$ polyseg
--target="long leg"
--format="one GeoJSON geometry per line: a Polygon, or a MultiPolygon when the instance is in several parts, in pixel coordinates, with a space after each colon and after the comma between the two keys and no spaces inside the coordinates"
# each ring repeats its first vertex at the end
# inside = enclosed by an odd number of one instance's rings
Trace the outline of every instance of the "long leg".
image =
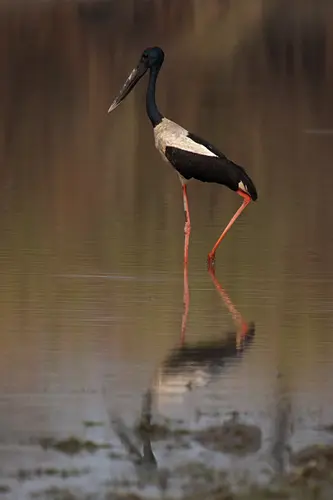
{"type": "Polygon", "coordinates": [[[231,219],[230,221],[216,242],[212,250],[208,255],[208,262],[209,266],[213,265],[213,264],[215,260],[215,254],[218,247],[223,239],[234,223],[249,203],[251,199],[249,195],[238,189],[237,193],[241,196],[242,196],[244,200],[242,204],[231,219]]]}
{"type": "Polygon", "coordinates": [[[187,263],[184,262],[184,286],[183,297],[184,309],[182,318],[181,335],[181,345],[183,345],[185,340],[185,334],[186,330],[187,320],[189,309],[190,297],[189,293],[188,274],[188,267],[187,263]]]}
{"type": "Polygon", "coordinates": [[[209,273],[211,277],[215,287],[222,299],[225,305],[231,314],[232,317],[237,329],[236,346],[238,349],[241,345],[243,340],[245,339],[249,329],[247,322],[243,318],[232,302],[227,292],[223,289],[221,285],[217,279],[215,274],[215,270],[211,267],[209,269],[209,273]]]}
{"type": "Polygon", "coordinates": [[[187,264],[188,260],[188,253],[189,243],[191,228],[190,218],[189,207],[188,201],[186,184],[182,185],[183,198],[185,217],[185,222],[184,231],[185,235],[184,250],[184,265],[187,264]]]}

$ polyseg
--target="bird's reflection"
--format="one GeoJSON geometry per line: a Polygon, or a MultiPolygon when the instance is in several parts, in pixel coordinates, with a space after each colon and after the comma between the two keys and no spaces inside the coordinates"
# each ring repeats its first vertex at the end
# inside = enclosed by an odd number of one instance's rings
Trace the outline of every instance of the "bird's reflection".
{"type": "MultiPolygon", "coordinates": [[[[183,301],[184,307],[182,319],[181,334],[181,344],[184,344],[186,331],[187,321],[189,311],[190,297],[189,291],[188,274],[188,264],[186,260],[184,258],[184,275],[183,296],[183,301]]],[[[185,241],[186,241],[187,235],[185,235],[185,241]]],[[[186,242],[185,243],[185,249],[186,247],[186,242]]]]}
{"type": "Polygon", "coordinates": [[[181,329],[181,344],[174,348],[159,366],[147,390],[143,395],[140,418],[135,433],[118,417],[111,419],[112,428],[118,437],[135,467],[140,485],[157,484],[163,491],[168,485],[168,475],[164,469],[159,469],[156,458],[153,452],[151,442],[163,428],[152,424],[153,404],[157,395],[165,392],[182,393],[198,386],[206,385],[214,376],[218,375],[223,367],[232,360],[240,359],[248,346],[252,343],[255,333],[254,324],[246,322],[233,304],[227,293],[222,287],[216,277],[213,268],[209,272],[215,287],[232,316],[236,329],[217,339],[203,342],[189,343],[185,342],[186,327],[190,303],[187,262],[184,262],[184,308],[181,329]]]}
{"type": "Polygon", "coordinates": [[[183,296],[184,306],[181,329],[180,345],[174,347],[159,368],[156,383],[156,391],[163,392],[182,393],[189,389],[206,385],[219,374],[222,368],[236,360],[241,358],[246,349],[253,341],[255,333],[254,323],[247,323],[234,305],[226,291],[221,285],[216,277],[214,268],[210,267],[208,271],[212,281],[224,304],[231,315],[235,326],[234,330],[216,339],[191,343],[186,342],[186,330],[190,304],[190,298],[188,278],[188,265],[184,260],[184,292],[183,296]]]}
{"type": "Polygon", "coordinates": [[[218,280],[215,274],[215,269],[209,266],[208,271],[215,287],[232,317],[234,324],[236,328],[236,349],[242,349],[248,342],[249,336],[252,338],[254,334],[254,327],[253,323],[247,323],[243,318],[232,302],[229,296],[226,291],[221,285],[218,280]]]}
{"type": "MultiPolygon", "coordinates": [[[[226,290],[222,287],[217,278],[215,272],[215,268],[211,266],[208,267],[208,272],[217,291],[221,297],[224,304],[229,311],[236,327],[236,347],[241,348],[247,336],[254,328],[253,324],[248,324],[243,318],[232,302],[226,290]]],[[[184,272],[183,295],[183,302],[184,306],[181,329],[181,345],[185,344],[186,331],[190,302],[190,298],[188,276],[188,264],[186,260],[184,260],[184,272]]]]}

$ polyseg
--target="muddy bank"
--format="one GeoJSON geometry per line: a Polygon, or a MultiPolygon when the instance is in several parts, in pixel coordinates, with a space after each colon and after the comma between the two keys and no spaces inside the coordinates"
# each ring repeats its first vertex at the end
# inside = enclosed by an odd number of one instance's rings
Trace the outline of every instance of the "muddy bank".
{"type": "MultiPolygon", "coordinates": [[[[331,500],[333,496],[333,445],[312,445],[295,452],[288,448],[288,460],[284,472],[279,474],[271,472],[264,486],[260,486],[244,476],[237,484],[232,479],[230,470],[211,466],[194,454],[192,460],[185,461],[173,470],[163,467],[161,458],[150,443],[164,443],[165,447],[177,458],[177,454],[197,443],[209,453],[233,456],[236,469],[238,460],[257,454],[262,445],[262,432],[259,427],[243,422],[237,413],[220,425],[197,431],[188,430],[171,421],[153,423],[141,421],[132,429],[118,423],[119,435],[124,447],[125,455],[119,455],[119,451],[110,453],[110,448],[115,448],[106,443],[87,441],[74,437],[58,441],[50,439],[41,439],[39,445],[42,450],[54,453],[63,457],[85,456],[96,457],[100,452],[108,456],[110,472],[115,465],[118,459],[127,460],[134,465],[134,473],[120,481],[107,480],[96,486],[96,491],[86,487],[81,481],[94,476],[88,467],[46,467],[19,469],[14,478],[21,483],[35,485],[35,489],[31,487],[27,497],[45,500],[148,500],[174,500],[269,500],[331,500]],[[44,488],[36,487],[39,481],[52,478],[58,482],[44,488]],[[170,486],[175,480],[178,485],[177,493],[170,486]],[[155,486],[147,497],[147,486],[155,486]]],[[[13,492],[10,482],[4,481],[0,486],[1,497],[10,499],[13,492]]]]}
{"type": "MultiPolygon", "coordinates": [[[[240,492],[236,493],[228,483],[228,476],[222,472],[215,471],[198,464],[192,464],[184,465],[181,472],[185,474],[193,475],[193,491],[177,497],[182,500],[278,500],[331,500],[333,493],[333,446],[311,446],[291,455],[290,465],[290,471],[282,476],[272,478],[270,484],[264,488],[253,485],[239,485],[240,492]],[[218,473],[220,484],[212,488],[212,477],[216,479],[218,473]]],[[[50,500],[90,500],[94,499],[113,500],[146,500],[147,497],[132,493],[115,493],[112,487],[103,493],[86,494],[75,489],[55,487],[33,494],[31,498],[50,500]]],[[[162,499],[169,500],[173,498],[162,494],[156,498],[148,497],[154,500],[162,499]]],[[[10,489],[3,486],[1,492],[5,495],[10,493],[10,489]]]]}

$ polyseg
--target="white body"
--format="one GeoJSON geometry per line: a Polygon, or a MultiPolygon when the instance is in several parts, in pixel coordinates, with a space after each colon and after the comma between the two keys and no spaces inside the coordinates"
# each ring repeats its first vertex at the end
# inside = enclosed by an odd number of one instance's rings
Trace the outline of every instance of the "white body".
{"type": "Polygon", "coordinates": [[[184,128],[172,121],[164,117],[161,122],[154,129],[155,145],[165,159],[165,150],[167,146],[174,147],[187,151],[202,155],[218,157],[218,156],[203,145],[192,140],[188,135],[188,131],[184,128]]]}

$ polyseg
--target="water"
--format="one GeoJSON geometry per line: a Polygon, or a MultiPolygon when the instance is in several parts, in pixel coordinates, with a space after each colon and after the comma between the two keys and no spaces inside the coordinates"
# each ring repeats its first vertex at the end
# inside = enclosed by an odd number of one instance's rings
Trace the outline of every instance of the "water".
{"type": "MultiPolygon", "coordinates": [[[[314,443],[332,443],[332,436],[320,429],[333,423],[331,399],[332,351],[333,234],[331,230],[332,156],[332,8],[328,2],[293,2],[293,8],[283,9],[284,2],[261,0],[235,3],[211,0],[203,12],[198,2],[170,3],[128,1],[122,8],[111,2],[53,2],[1,3],[0,10],[1,117],[0,122],[1,193],[0,284],[0,437],[1,483],[9,498],[25,498],[53,487],[103,495],[106,490],[139,492],[146,497],[175,494],[205,486],[197,467],[205,465],[203,477],[214,469],[231,471],[238,479],[246,471],[257,481],[288,466],[288,446],[295,450],[314,443]],[[193,182],[188,189],[192,227],[188,273],[189,301],[185,337],[188,354],[179,354],[184,323],[183,212],[180,184],[174,172],[156,153],[144,103],[145,82],[110,116],[106,111],[144,47],[157,43],[165,49],[166,59],[158,83],[157,101],[163,113],[222,149],[231,159],[245,166],[258,187],[259,199],[247,208],[217,251],[216,282],[206,269],[207,253],[242,200],[224,187],[193,182]],[[260,429],[259,449],[239,456],[210,449],[185,433],[219,425],[229,418],[236,411],[241,421],[260,429]],[[111,445],[110,449],[70,454],[40,444],[41,439],[65,440],[73,438],[111,445]],[[151,412],[153,421],[172,430],[160,441],[139,440],[132,429],[141,418],[148,426],[151,412]],[[235,347],[240,334],[240,316],[246,324],[254,323],[253,338],[240,352],[235,347]]],[[[217,472],[208,482],[221,480],[217,472]]]]}

